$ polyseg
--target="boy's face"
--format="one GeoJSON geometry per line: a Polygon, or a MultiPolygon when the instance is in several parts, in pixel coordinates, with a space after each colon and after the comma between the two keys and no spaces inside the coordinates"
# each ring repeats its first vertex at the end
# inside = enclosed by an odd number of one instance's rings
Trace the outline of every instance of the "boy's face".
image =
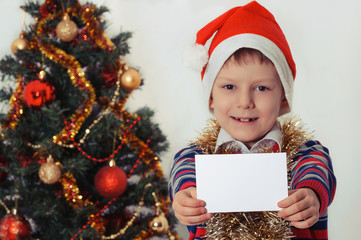
{"type": "Polygon", "coordinates": [[[217,121],[223,129],[235,139],[241,141],[250,149],[257,141],[263,138],[275,123],[280,112],[280,108],[286,108],[288,104],[284,94],[283,88],[274,65],[270,62],[260,63],[258,59],[249,59],[244,63],[237,63],[234,59],[230,59],[221,69],[216,78],[212,91],[210,101],[210,107],[213,111],[217,121]]]}

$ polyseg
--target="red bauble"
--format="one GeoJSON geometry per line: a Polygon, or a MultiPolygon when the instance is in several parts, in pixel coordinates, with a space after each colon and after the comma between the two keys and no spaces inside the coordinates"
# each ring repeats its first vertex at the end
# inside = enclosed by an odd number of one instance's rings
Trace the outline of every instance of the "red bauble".
{"type": "Polygon", "coordinates": [[[127,177],[124,171],[120,168],[116,166],[111,167],[109,166],[105,166],[98,171],[95,177],[95,187],[99,194],[107,198],[112,198],[120,196],[126,189],[127,185],[127,177]]]}
{"type": "Polygon", "coordinates": [[[23,217],[17,214],[16,215],[12,214],[8,214],[1,220],[0,225],[0,239],[5,240],[14,240],[29,239],[31,235],[31,229],[30,225],[27,220],[23,217]]]}
{"type": "Polygon", "coordinates": [[[49,103],[55,99],[54,87],[52,86],[48,83],[42,80],[35,80],[30,82],[29,82],[24,89],[23,95],[26,103],[29,107],[34,108],[40,108],[45,104],[49,103]]]}

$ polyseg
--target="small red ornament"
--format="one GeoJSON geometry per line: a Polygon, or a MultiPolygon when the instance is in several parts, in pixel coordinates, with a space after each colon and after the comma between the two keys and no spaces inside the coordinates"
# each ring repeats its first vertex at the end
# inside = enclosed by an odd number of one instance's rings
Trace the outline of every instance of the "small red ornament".
{"type": "Polygon", "coordinates": [[[55,12],[55,11],[57,7],[56,3],[54,2],[56,1],[50,0],[46,0],[45,3],[40,6],[39,11],[41,18],[45,18],[46,17],[50,14],[54,12],[55,12]]]}
{"type": "Polygon", "coordinates": [[[109,88],[113,87],[116,83],[118,79],[118,75],[119,67],[114,65],[111,65],[104,67],[102,73],[102,77],[104,81],[104,85],[102,86],[109,88]]]}
{"type": "Polygon", "coordinates": [[[127,177],[124,171],[120,168],[116,166],[105,166],[98,171],[95,177],[95,187],[99,194],[107,198],[114,198],[119,196],[125,192],[127,185],[127,177]]]}
{"type": "Polygon", "coordinates": [[[128,210],[125,211],[120,213],[118,212],[110,214],[103,216],[103,218],[105,229],[105,235],[110,235],[119,232],[120,229],[124,227],[127,222],[131,219],[132,215],[132,213],[128,210]]]}
{"type": "Polygon", "coordinates": [[[26,103],[29,107],[34,108],[40,108],[45,104],[49,103],[54,100],[55,100],[55,90],[53,86],[52,86],[47,82],[43,80],[35,80],[30,82],[29,82],[24,89],[23,95],[26,103]]]}
{"type": "MultiPolygon", "coordinates": [[[[8,161],[5,156],[1,155],[0,156],[0,167],[7,167],[8,165],[8,161]]],[[[0,184],[6,179],[7,175],[7,171],[5,170],[0,170],[0,184]]]]}
{"type": "Polygon", "coordinates": [[[0,223],[0,239],[5,240],[13,240],[30,239],[31,233],[31,227],[28,221],[23,217],[17,214],[10,213],[3,218],[0,223]]]}
{"type": "Polygon", "coordinates": [[[16,157],[19,161],[22,168],[26,168],[27,167],[35,161],[32,156],[27,155],[19,153],[18,154],[17,152],[16,157]]]}

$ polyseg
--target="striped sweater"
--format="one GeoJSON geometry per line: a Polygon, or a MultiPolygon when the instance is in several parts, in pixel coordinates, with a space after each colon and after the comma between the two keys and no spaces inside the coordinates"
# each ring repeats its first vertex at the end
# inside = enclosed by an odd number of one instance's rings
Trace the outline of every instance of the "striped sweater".
{"type": "MultiPolygon", "coordinates": [[[[328,239],[327,222],[327,208],[331,203],[335,194],[336,180],[333,172],[332,165],[328,150],[317,141],[309,141],[300,147],[299,151],[293,160],[295,163],[291,171],[291,189],[296,189],[306,187],[313,189],[319,197],[320,201],[320,217],[318,222],[308,229],[299,229],[293,228],[292,230],[295,237],[292,239],[299,240],[323,240],[328,239]]],[[[169,182],[169,189],[170,197],[172,201],[175,193],[181,190],[192,186],[196,187],[195,170],[195,156],[203,153],[194,146],[190,146],[179,151],[175,156],[169,182]]],[[[196,239],[200,239],[205,233],[204,225],[188,226],[190,235],[188,240],[196,239]]]]}

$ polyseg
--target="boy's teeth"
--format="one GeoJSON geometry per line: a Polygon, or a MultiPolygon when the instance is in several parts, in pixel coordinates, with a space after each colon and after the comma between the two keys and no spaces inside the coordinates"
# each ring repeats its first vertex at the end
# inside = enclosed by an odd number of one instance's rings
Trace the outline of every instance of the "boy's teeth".
{"type": "Polygon", "coordinates": [[[237,120],[243,122],[249,122],[254,120],[250,118],[249,118],[234,118],[237,120]]]}

